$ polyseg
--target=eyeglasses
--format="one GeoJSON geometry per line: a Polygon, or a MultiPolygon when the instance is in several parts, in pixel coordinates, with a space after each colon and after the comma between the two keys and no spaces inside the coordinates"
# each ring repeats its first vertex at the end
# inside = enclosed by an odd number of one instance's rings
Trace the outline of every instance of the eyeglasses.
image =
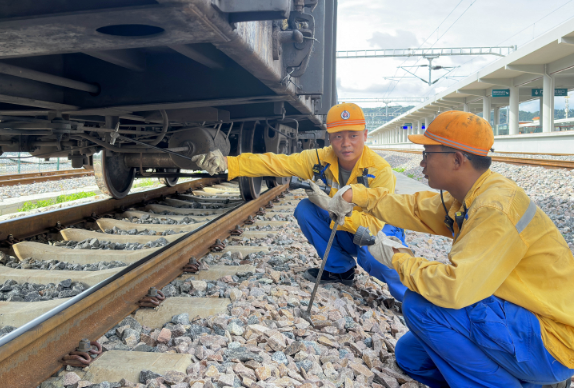
{"type": "Polygon", "coordinates": [[[435,152],[423,151],[422,153],[422,157],[423,161],[426,161],[427,159],[427,155],[430,154],[449,154],[456,153],[455,151],[441,152],[435,152]]]}
{"type": "MultiPolygon", "coordinates": [[[[439,152],[435,152],[423,151],[422,153],[422,157],[423,161],[426,161],[427,159],[427,155],[430,154],[450,154],[458,152],[456,151],[451,151],[439,152]]],[[[464,152],[460,152],[469,160],[471,160],[471,157],[465,153],[464,152]]]]}

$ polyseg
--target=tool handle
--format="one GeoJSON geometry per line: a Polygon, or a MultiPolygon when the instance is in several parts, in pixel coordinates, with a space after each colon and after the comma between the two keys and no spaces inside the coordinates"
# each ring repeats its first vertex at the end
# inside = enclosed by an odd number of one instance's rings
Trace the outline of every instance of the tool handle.
{"type": "MultiPolygon", "coordinates": [[[[308,190],[312,190],[310,184],[304,181],[300,178],[293,176],[292,175],[289,185],[289,189],[292,190],[301,189],[308,190]]],[[[321,185],[319,185],[319,186],[323,192],[324,192],[328,195],[330,192],[330,187],[321,185]]]]}
{"type": "Polygon", "coordinates": [[[330,250],[337,230],[337,223],[335,222],[328,242],[322,262],[321,267],[318,273],[314,288],[308,305],[307,314],[310,316],[311,311],[313,304],[321,279],[328,256],[330,250]]]}
{"type": "Polygon", "coordinates": [[[372,235],[370,231],[367,227],[361,226],[360,225],[356,232],[353,239],[353,243],[359,246],[369,246],[374,245],[376,240],[376,236],[372,235]]]}

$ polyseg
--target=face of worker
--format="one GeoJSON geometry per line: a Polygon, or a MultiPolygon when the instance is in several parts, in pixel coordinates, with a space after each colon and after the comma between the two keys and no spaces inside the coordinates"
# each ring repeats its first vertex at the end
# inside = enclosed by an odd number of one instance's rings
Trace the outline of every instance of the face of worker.
{"type": "Polygon", "coordinates": [[[356,163],[361,156],[368,133],[366,129],[363,131],[343,131],[335,133],[329,135],[330,142],[335,153],[338,158],[339,162],[349,165],[356,163]]]}
{"type": "MultiPolygon", "coordinates": [[[[430,154],[427,154],[426,158],[421,161],[420,166],[423,167],[423,173],[428,182],[428,184],[431,188],[438,189],[448,190],[451,175],[450,173],[450,169],[452,162],[453,154],[447,153],[434,153],[430,154]]],[[[444,152],[443,148],[438,145],[425,145],[424,147],[426,152],[444,152]]]]}

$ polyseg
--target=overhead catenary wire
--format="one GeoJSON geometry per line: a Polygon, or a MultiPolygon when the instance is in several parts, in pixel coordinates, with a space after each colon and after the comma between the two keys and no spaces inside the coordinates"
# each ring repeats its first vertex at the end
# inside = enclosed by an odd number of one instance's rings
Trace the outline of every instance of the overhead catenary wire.
{"type": "MultiPolygon", "coordinates": [[[[534,22],[523,28],[509,37],[499,42],[497,45],[500,45],[527,30],[546,18],[567,5],[574,2],[574,0],[569,0],[545,15],[534,22]]],[[[459,68],[465,66],[465,65],[474,61],[478,58],[475,57],[470,59],[459,66],[459,68]]],[[[540,35],[555,27],[553,24],[552,26],[545,30],[538,35],[540,35]]],[[[489,61],[483,65],[479,70],[489,65],[493,61],[489,61]]],[[[424,96],[428,96],[434,89],[429,89],[424,96]]],[[[534,36],[530,39],[522,44],[526,44],[536,38],[534,36]]],[[[565,20],[571,20],[574,16],[570,16],[565,20]]],[[[452,85],[458,81],[449,84],[452,85]]]]}
{"type": "MultiPolygon", "coordinates": [[[[447,29],[429,48],[433,48],[438,42],[460,19],[477,0],[473,0],[471,3],[447,29]]],[[[429,38],[437,31],[438,31],[440,27],[448,18],[458,7],[464,0],[461,0],[453,9],[447,16],[439,25],[419,47],[420,49],[424,45],[429,38]]],[[[393,92],[396,87],[400,82],[406,75],[405,73],[398,81],[399,82],[394,83],[392,89],[384,95],[387,96],[393,92]]],[[[415,62],[413,66],[419,62],[421,58],[418,58],[415,62]]],[[[400,68],[408,60],[406,60],[398,67],[400,68]]],[[[397,68],[395,75],[397,74],[398,70],[397,68]]]]}

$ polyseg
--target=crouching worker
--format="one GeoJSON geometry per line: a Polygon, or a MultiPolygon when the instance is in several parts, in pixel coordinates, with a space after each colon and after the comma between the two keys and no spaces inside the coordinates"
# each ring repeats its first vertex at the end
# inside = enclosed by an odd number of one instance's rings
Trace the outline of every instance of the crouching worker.
{"type": "Polygon", "coordinates": [[[491,159],[486,156],[494,141],[492,130],[488,122],[469,112],[449,111],[439,115],[429,126],[425,135],[410,135],[408,140],[425,146],[421,166],[431,188],[440,189],[441,193],[421,192],[410,195],[397,195],[384,188],[367,188],[357,185],[345,186],[331,199],[328,208],[333,216],[345,214],[356,206],[384,221],[406,229],[450,237],[453,241],[448,264],[417,257],[392,238],[379,234],[375,245],[369,248],[376,259],[390,268],[396,269],[403,284],[408,287],[402,305],[404,316],[410,331],[399,339],[396,348],[397,363],[413,378],[431,387],[538,387],[551,384],[555,387],[567,387],[574,372],[574,257],[562,235],[547,215],[512,181],[490,170],[491,159]]]}
{"type": "MultiPolygon", "coordinates": [[[[319,163],[320,179],[331,188],[330,195],[335,195],[338,189],[346,184],[357,183],[359,178],[368,182],[369,187],[379,187],[394,193],[396,178],[387,162],[364,145],[367,135],[364,116],[360,107],[351,103],[343,103],[330,108],[327,117],[327,130],[331,146],[320,149],[306,150],[298,154],[287,155],[270,153],[260,154],[244,153],[236,157],[223,157],[219,151],[193,157],[197,165],[212,174],[228,170],[228,180],[239,176],[250,177],[274,176],[283,177],[295,176],[305,179],[314,178],[313,167],[319,163]]],[[[357,209],[346,218],[336,234],[320,283],[333,283],[338,282],[352,286],[356,264],[353,257],[357,257],[357,262],[371,275],[388,284],[391,293],[397,300],[402,300],[406,287],[402,285],[395,270],[382,265],[374,259],[365,247],[359,247],[353,244],[353,235],[361,224],[366,226],[375,234],[381,230],[387,235],[396,236],[404,243],[404,231],[381,221],[357,209]]],[[[305,236],[315,248],[319,256],[323,257],[331,231],[332,222],[327,212],[316,205],[325,202],[330,198],[315,187],[317,191],[308,191],[309,199],[302,200],[296,208],[294,214],[305,236]]],[[[315,283],[319,268],[310,268],[304,274],[306,279],[315,283]]]]}

